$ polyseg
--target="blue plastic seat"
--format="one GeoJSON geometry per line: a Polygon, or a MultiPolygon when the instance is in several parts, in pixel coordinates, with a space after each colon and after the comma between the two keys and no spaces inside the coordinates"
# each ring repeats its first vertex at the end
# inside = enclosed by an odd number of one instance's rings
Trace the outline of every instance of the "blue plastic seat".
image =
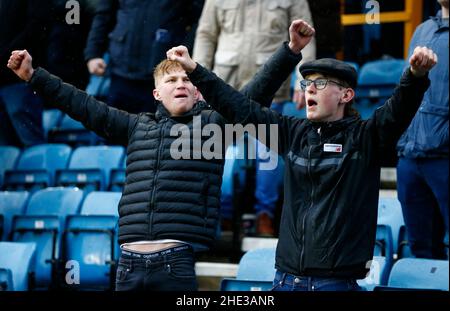
{"type": "Polygon", "coordinates": [[[110,171],[115,168],[118,168],[124,155],[124,148],[120,146],[92,146],[88,147],[80,147],[74,150],[67,169],[58,171],[57,176],[57,184],[61,186],[76,186],[83,189],[87,192],[98,190],[106,190],[110,182],[110,171]]]}
{"type": "Polygon", "coordinates": [[[59,169],[65,169],[71,154],[71,149],[68,145],[60,144],[44,144],[30,147],[23,151],[14,170],[5,171],[5,190],[28,190],[33,192],[37,190],[52,186],[54,185],[55,172],[59,169]]]}
{"type": "Polygon", "coordinates": [[[12,234],[12,240],[18,242],[36,242],[36,286],[45,288],[50,285],[56,271],[56,266],[57,260],[60,256],[60,243],[65,221],[67,215],[77,214],[83,197],[83,192],[76,188],[47,188],[36,192],[31,196],[24,215],[15,217],[13,221],[12,234]]]}
{"type": "Polygon", "coordinates": [[[360,68],[358,79],[358,85],[356,91],[355,108],[360,112],[362,119],[368,119],[378,107],[384,104],[387,99],[392,95],[395,88],[399,83],[401,77],[406,66],[405,60],[401,59],[390,59],[388,60],[379,60],[366,63],[360,68]]]}
{"type": "Polygon", "coordinates": [[[56,109],[43,110],[42,123],[44,131],[46,137],[48,137],[48,132],[53,129],[57,127],[60,123],[62,118],[63,113],[60,110],[56,109]]]}
{"type": "Polygon", "coordinates": [[[377,224],[380,226],[385,226],[390,228],[392,239],[392,252],[395,260],[395,254],[397,251],[399,243],[398,241],[400,232],[400,228],[404,225],[403,213],[402,212],[401,205],[397,198],[393,197],[380,197],[378,205],[378,213],[377,224]]]}
{"type": "Polygon", "coordinates": [[[376,287],[375,290],[432,290],[449,291],[449,262],[446,260],[438,260],[414,258],[404,258],[397,261],[394,265],[390,273],[387,287],[376,287]]]}
{"type": "Polygon", "coordinates": [[[35,251],[36,247],[35,243],[24,243],[0,242],[0,281],[6,283],[6,290],[23,291],[28,290],[30,282],[32,282],[33,274],[35,270],[35,251]]]}
{"type": "Polygon", "coordinates": [[[221,281],[221,291],[266,291],[271,289],[275,275],[275,248],[262,248],[251,250],[244,254],[239,263],[236,279],[226,278],[221,281]]]}
{"type": "Polygon", "coordinates": [[[357,281],[358,285],[359,285],[367,290],[373,290],[375,286],[386,285],[388,280],[389,275],[388,266],[387,268],[386,258],[381,256],[374,256],[372,261],[370,263],[370,270],[366,278],[357,281]]]}
{"type": "Polygon", "coordinates": [[[0,146],[0,164],[1,162],[0,169],[0,188],[4,187],[3,186],[3,176],[5,171],[14,169],[18,158],[20,154],[20,149],[16,147],[4,146],[0,146]]]}
{"type": "Polygon", "coordinates": [[[293,102],[288,102],[283,105],[282,115],[294,117],[298,118],[302,118],[302,119],[306,118],[306,110],[307,109],[303,108],[300,110],[299,111],[296,107],[296,104],[293,102]]]}
{"type": "Polygon", "coordinates": [[[118,192],[122,192],[125,184],[126,176],[126,154],[120,164],[119,168],[113,169],[111,170],[110,179],[110,183],[109,190],[111,191],[118,192]]]}
{"type": "Polygon", "coordinates": [[[8,240],[9,238],[13,219],[15,215],[21,215],[24,213],[27,200],[30,194],[26,191],[15,192],[7,191],[5,192],[0,192],[0,215],[2,219],[0,221],[0,225],[2,229],[0,233],[0,239],[4,241],[8,240]]]}
{"type": "Polygon", "coordinates": [[[115,263],[119,256],[119,248],[117,240],[118,204],[122,194],[115,192],[91,192],[86,198],[81,209],[80,215],[69,216],[67,222],[64,241],[64,250],[63,254],[64,262],[71,260],[77,261],[80,267],[80,283],[78,288],[89,289],[102,288],[114,288],[115,263]]]}
{"type": "Polygon", "coordinates": [[[13,286],[12,271],[9,269],[4,268],[0,268],[0,291],[11,291],[13,290],[13,286]]]}
{"type": "Polygon", "coordinates": [[[95,145],[104,140],[91,131],[85,128],[83,124],[73,119],[67,115],[64,115],[59,126],[59,127],[51,129],[48,133],[48,141],[54,143],[64,143],[74,147],[90,145],[95,145]]]}

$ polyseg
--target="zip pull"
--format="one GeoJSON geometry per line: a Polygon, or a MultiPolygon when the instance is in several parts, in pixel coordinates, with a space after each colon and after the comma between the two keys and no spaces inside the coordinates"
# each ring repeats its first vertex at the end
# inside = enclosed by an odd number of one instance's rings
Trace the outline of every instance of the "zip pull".
{"type": "Polygon", "coordinates": [[[320,136],[321,134],[321,128],[320,126],[317,130],[317,132],[320,136]]]}

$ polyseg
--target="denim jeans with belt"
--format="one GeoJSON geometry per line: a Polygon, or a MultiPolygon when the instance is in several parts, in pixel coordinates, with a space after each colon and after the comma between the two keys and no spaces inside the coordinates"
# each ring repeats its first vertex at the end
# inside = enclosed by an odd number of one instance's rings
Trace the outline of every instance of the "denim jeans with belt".
{"type": "Polygon", "coordinates": [[[123,250],[120,258],[116,276],[116,291],[144,290],[155,291],[196,291],[198,288],[195,272],[195,262],[193,248],[189,245],[183,245],[152,253],[146,253],[132,252],[123,250]]]}
{"type": "Polygon", "coordinates": [[[278,270],[276,273],[273,285],[272,291],[362,291],[363,289],[357,284],[356,279],[342,278],[316,277],[304,277],[292,275],[293,274],[284,273],[278,270]]]}

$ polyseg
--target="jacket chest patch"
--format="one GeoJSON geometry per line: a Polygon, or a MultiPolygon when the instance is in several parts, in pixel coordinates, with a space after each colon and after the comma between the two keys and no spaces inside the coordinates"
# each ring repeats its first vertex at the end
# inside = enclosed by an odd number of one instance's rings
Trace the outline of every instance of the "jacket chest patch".
{"type": "Polygon", "coordinates": [[[323,152],[328,152],[341,153],[342,151],[342,145],[340,144],[324,144],[323,152]]]}

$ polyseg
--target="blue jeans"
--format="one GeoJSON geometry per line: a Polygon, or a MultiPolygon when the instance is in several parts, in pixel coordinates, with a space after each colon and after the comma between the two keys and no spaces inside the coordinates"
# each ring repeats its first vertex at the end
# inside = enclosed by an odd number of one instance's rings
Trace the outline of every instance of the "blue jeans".
{"type": "Polygon", "coordinates": [[[0,86],[0,145],[13,145],[21,147],[26,147],[38,144],[44,143],[44,133],[42,124],[43,102],[41,98],[34,94],[31,88],[25,83],[17,83],[4,86],[0,86]]]}
{"type": "Polygon", "coordinates": [[[316,277],[302,277],[282,272],[277,270],[273,284],[272,291],[360,291],[365,290],[357,284],[356,279],[316,277]]]}
{"type": "Polygon", "coordinates": [[[146,290],[153,291],[196,291],[198,287],[195,272],[195,266],[194,253],[190,245],[184,245],[163,250],[158,252],[145,254],[123,250],[120,258],[116,276],[116,291],[146,290]]]}
{"type": "Polygon", "coordinates": [[[449,164],[448,159],[414,159],[400,158],[397,167],[397,178],[398,198],[401,204],[409,242],[413,254],[417,257],[423,258],[446,259],[447,257],[444,240],[449,230],[449,198],[448,194],[449,176],[449,164]]]}
{"type": "Polygon", "coordinates": [[[109,106],[132,113],[149,112],[156,112],[156,103],[152,91],[154,88],[154,84],[153,80],[149,81],[137,81],[131,80],[112,74],[111,77],[111,82],[107,102],[109,106]]]}

